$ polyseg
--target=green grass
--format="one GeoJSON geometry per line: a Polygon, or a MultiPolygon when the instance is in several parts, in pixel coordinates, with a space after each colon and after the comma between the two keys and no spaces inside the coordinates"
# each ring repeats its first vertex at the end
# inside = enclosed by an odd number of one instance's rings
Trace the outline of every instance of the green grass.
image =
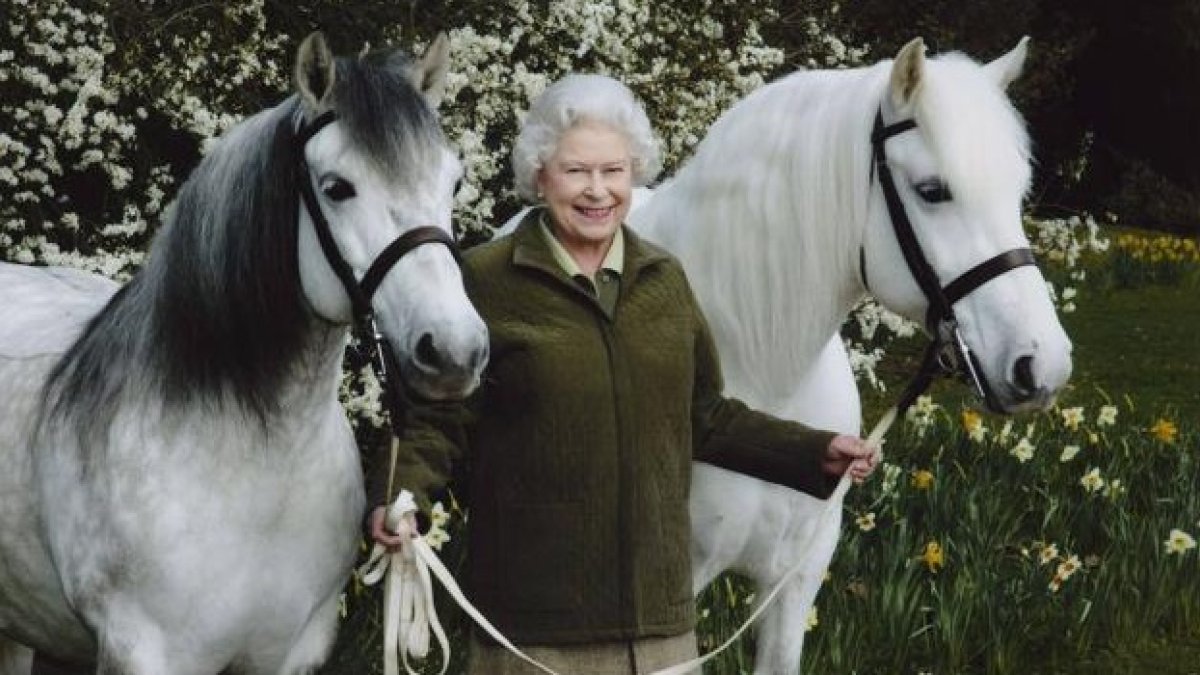
{"type": "Polygon", "coordinates": [[[1130,396],[1141,408],[1156,411],[1174,410],[1181,418],[1200,419],[1200,290],[1185,286],[1147,286],[1139,289],[1089,293],[1080,300],[1078,311],[1063,316],[1063,322],[1075,345],[1073,387],[1076,392],[1086,393],[1089,388],[1097,388],[1116,396],[1130,396]]]}
{"type": "MultiPolygon", "coordinates": [[[[1171,413],[1183,419],[1200,420],[1200,289],[1190,286],[1146,286],[1138,289],[1084,290],[1076,311],[1059,316],[1074,346],[1072,379],[1062,397],[1063,405],[1073,405],[1072,400],[1091,401],[1106,397],[1114,401],[1130,398],[1139,409],[1162,413],[1171,413]]],[[[893,343],[878,371],[888,388],[887,392],[863,392],[865,424],[869,426],[891,404],[908,377],[917,370],[923,342],[917,339],[893,343]]],[[[943,403],[969,401],[964,386],[942,381],[932,389],[937,399],[943,403]]]]}

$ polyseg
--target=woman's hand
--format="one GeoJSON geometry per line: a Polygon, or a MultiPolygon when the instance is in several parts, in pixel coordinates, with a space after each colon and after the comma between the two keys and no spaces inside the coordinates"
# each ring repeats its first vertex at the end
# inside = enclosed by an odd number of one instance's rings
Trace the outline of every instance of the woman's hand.
{"type": "Polygon", "coordinates": [[[403,515],[395,533],[387,529],[386,520],[387,506],[380,506],[371,511],[368,531],[374,541],[384,546],[391,552],[397,552],[406,541],[419,535],[419,531],[415,514],[410,512],[403,515]]]}
{"type": "Polygon", "coordinates": [[[861,438],[847,435],[838,435],[833,438],[826,450],[822,462],[822,469],[827,474],[840,476],[848,471],[855,484],[860,484],[873,473],[879,460],[880,454],[878,447],[869,444],[861,438]]]}

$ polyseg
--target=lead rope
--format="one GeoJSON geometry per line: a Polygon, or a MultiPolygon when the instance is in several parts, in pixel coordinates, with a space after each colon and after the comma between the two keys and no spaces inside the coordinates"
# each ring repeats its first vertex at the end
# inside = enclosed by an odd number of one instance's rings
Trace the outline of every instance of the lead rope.
{"type": "MultiPolygon", "coordinates": [[[[419,675],[408,665],[408,654],[421,660],[428,655],[430,632],[436,636],[442,653],[441,675],[445,673],[450,661],[451,647],[436,613],[431,575],[436,577],[459,607],[496,641],[529,664],[550,675],[560,674],[524,653],[495,628],[467,598],[449,571],[422,536],[418,535],[405,542],[398,551],[390,552],[380,543],[375,544],[367,562],[357,570],[364,585],[372,586],[386,577],[384,592],[384,675],[399,675],[399,665],[403,664],[407,675],[419,675]]],[[[405,515],[416,512],[418,508],[412,494],[403,489],[387,509],[386,524],[389,530],[395,531],[405,515]]],[[[398,454],[399,440],[393,436],[391,448],[391,468],[387,493],[390,499],[393,488],[392,481],[398,454]]]]}

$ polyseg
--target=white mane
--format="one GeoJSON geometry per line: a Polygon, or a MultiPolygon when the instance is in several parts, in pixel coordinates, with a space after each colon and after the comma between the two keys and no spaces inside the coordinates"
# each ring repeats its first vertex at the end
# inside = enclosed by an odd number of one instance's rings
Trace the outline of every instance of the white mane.
{"type": "Polygon", "coordinates": [[[862,291],[841,281],[856,276],[857,254],[868,207],[867,188],[871,157],[869,142],[870,126],[888,73],[885,66],[855,71],[798,73],[755,92],[728,111],[712,128],[692,159],[635,217],[645,234],[670,249],[683,263],[719,342],[744,347],[737,354],[722,353],[726,374],[747,373],[751,381],[727,383],[752,405],[787,394],[777,387],[789,387],[812,362],[818,350],[841,325],[846,308],[862,291]]]}

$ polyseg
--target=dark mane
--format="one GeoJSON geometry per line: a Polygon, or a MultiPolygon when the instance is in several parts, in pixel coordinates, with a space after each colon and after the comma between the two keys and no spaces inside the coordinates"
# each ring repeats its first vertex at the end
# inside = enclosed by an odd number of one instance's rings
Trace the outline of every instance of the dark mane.
{"type": "MultiPolygon", "coordinates": [[[[299,205],[296,130],[302,119],[298,98],[293,96],[277,107],[248,118],[223,136],[182,186],[151,249],[147,264],[87,326],[82,336],[62,358],[47,381],[45,395],[49,416],[72,421],[81,438],[100,439],[127,393],[159,396],[167,408],[199,404],[219,405],[226,395],[263,420],[276,411],[278,392],[292,374],[314,318],[303,296],[298,269],[297,217],[299,205]]],[[[361,60],[339,59],[332,104],[356,148],[392,181],[404,181],[406,175],[430,164],[420,160],[441,143],[441,130],[422,96],[412,87],[402,66],[408,61],[391,55],[361,60]]]]}

